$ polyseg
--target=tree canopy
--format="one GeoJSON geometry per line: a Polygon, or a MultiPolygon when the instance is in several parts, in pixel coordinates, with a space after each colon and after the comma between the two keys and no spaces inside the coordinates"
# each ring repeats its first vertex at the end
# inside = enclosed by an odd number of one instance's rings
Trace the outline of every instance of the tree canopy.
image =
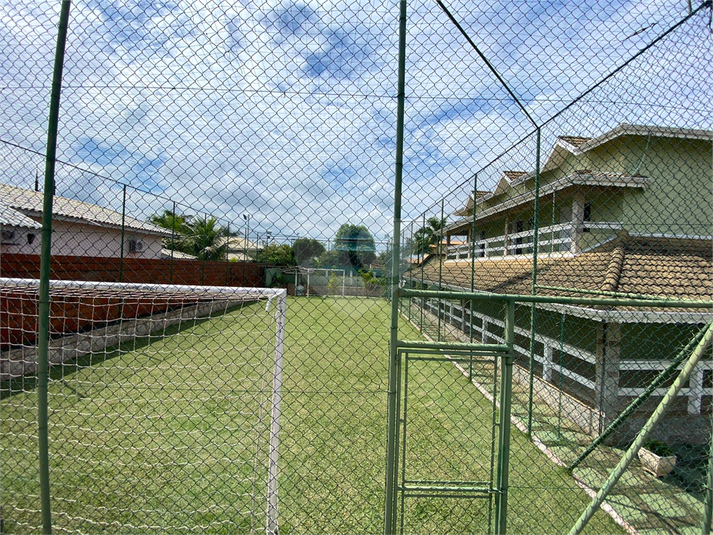
{"type": "Polygon", "coordinates": [[[317,259],[326,252],[326,250],[322,243],[312,238],[299,238],[293,243],[294,259],[297,265],[306,266],[315,264],[317,259]]]}
{"type": "Polygon", "coordinates": [[[266,246],[256,254],[256,260],[258,262],[278,266],[295,266],[295,261],[294,251],[291,246],[286,244],[281,245],[271,244],[266,246]]]}
{"type": "Polygon", "coordinates": [[[226,240],[222,239],[227,233],[227,229],[221,226],[216,218],[212,217],[196,218],[182,214],[175,214],[169,210],[165,210],[160,214],[155,214],[148,219],[154,224],[173,231],[176,235],[173,239],[169,238],[164,239],[164,247],[192,255],[202,260],[225,260],[227,244],[226,240]]]}
{"type": "Polygon", "coordinates": [[[347,223],[342,225],[337,232],[335,238],[335,248],[339,253],[339,262],[343,265],[348,265],[360,269],[374,261],[376,257],[375,252],[375,245],[373,237],[369,230],[364,225],[356,225],[347,223]]]}

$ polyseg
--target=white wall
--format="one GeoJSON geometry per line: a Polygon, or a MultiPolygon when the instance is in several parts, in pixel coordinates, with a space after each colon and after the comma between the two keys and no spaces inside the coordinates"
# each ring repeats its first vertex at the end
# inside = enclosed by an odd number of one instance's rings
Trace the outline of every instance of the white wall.
{"type": "MultiPolygon", "coordinates": [[[[117,229],[110,229],[92,225],[59,221],[55,220],[53,224],[52,255],[112,257],[120,258],[121,254],[121,231],[117,229]]],[[[145,258],[150,259],[161,258],[162,241],[160,237],[138,233],[127,229],[124,238],[124,258],[145,258]],[[134,239],[143,241],[145,246],[143,251],[139,253],[129,253],[129,241],[134,239]]],[[[14,244],[1,244],[0,253],[40,254],[40,247],[41,235],[40,230],[16,229],[17,237],[14,244]],[[28,234],[34,234],[36,239],[30,244],[28,243],[28,234]]]]}

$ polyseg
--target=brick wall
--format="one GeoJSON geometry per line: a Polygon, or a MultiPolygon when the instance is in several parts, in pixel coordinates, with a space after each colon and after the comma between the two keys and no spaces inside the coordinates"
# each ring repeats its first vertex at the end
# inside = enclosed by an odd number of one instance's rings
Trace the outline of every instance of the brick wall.
{"type": "MultiPolygon", "coordinates": [[[[123,262],[116,258],[72,256],[53,256],[51,263],[51,278],[61,280],[147,283],[253,287],[264,285],[264,266],[255,263],[223,262],[190,260],[144,259],[125,258],[123,262]]],[[[3,253],[0,257],[0,277],[39,278],[40,259],[38,255],[13,254],[3,253]]]]}
{"type": "MultiPolygon", "coordinates": [[[[264,266],[255,263],[207,262],[192,260],[148,259],[125,259],[122,266],[118,258],[53,256],[51,264],[51,278],[57,280],[71,280],[144,283],[255,287],[264,285],[264,266]]],[[[116,297],[92,295],[88,297],[66,296],[51,301],[51,335],[58,335],[81,331],[97,324],[105,324],[121,317],[130,318],[159,313],[175,307],[176,303],[158,301],[154,298],[129,302],[116,297]]],[[[0,347],[22,344],[33,344],[36,340],[38,299],[36,293],[13,289],[0,289],[0,347]]],[[[5,253],[0,256],[0,276],[16,278],[39,278],[39,255],[9,254],[5,253]]]]}

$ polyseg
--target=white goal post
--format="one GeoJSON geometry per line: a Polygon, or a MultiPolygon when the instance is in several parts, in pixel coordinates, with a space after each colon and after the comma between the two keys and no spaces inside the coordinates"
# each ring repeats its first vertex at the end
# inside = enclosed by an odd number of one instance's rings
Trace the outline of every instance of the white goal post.
{"type": "MultiPolygon", "coordinates": [[[[53,523],[60,529],[84,533],[125,528],[148,532],[158,528],[179,532],[212,530],[278,532],[278,462],[287,294],[285,289],[67,281],[50,281],[49,400],[50,462],[60,467],[50,473],[51,489],[75,489],[72,493],[60,491],[52,497],[53,523]],[[98,500],[110,487],[112,495],[98,500]]],[[[0,278],[0,386],[7,394],[0,407],[11,421],[2,437],[9,451],[17,445],[18,459],[8,459],[7,470],[25,465],[22,456],[37,454],[26,438],[37,433],[35,378],[37,370],[38,279],[0,278]]],[[[2,492],[2,503],[34,503],[22,488],[8,488],[2,492]]]]}
{"type": "Polygon", "coordinates": [[[304,293],[308,298],[311,295],[338,295],[345,296],[345,290],[346,270],[335,268],[315,268],[297,267],[295,270],[295,292],[302,280],[305,284],[304,293]]]}

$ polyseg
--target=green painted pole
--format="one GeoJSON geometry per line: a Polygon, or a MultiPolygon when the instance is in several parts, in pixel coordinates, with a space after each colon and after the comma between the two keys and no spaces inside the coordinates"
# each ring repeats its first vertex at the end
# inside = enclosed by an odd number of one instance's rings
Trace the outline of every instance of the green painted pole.
{"type": "MultiPolygon", "coordinates": [[[[424,288],[424,272],[425,252],[420,250],[421,278],[421,283],[420,288],[424,288]]],[[[423,334],[424,317],[425,305],[426,300],[422,298],[421,302],[420,313],[420,330],[423,334]]],[[[422,229],[425,229],[426,221],[425,211],[422,216],[422,229]]],[[[419,248],[422,249],[422,247],[419,248]]]]}
{"type": "MultiPolygon", "coordinates": [[[[436,251],[438,255],[439,265],[439,289],[441,288],[442,280],[443,263],[443,259],[441,255],[443,236],[443,231],[444,230],[440,229],[439,239],[436,251]]],[[[438,316],[438,332],[437,340],[440,341],[441,339],[441,314],[442,302],[439,298],[437,312],[438,316]]],[[[440,223],[442,223],[444,218],[444,199],[442,199],[441,204],[441,210],[440,223]]],[[[422,273],[425,271],[422,267],[422,273]]]]}
{"type": "MultiPolygon", "coordinates": [[[[473,207],[471,233],[471,274],[470,287],[471,293],[475,291],[475,278],[476,238],[477,227],[476,220],[477,210],[476,206],[478,181],[477,183],[477,172],[474,176],[473,191],[473,207]]],[[[469,302],[469,340],[472,344],[473,338],[473,324],[472,326],[473,311],[472,302],[469,302]]],[[[468,377],[472,379],[473,373],[473,363],[471,358],[468,369],[468,377]]],[[[461,301],[463,304],[462,309],[462,313],[465,317],[466,301],[461,301]]]]}
{"type": "Polygon", "coordinates": [[[709,459],[707,477],[705,488],[703,522],[701,531],[702,535],[710,535],[711,533],[713,518],[713,412],[711,415],[711,435],[709,447],[709,459]]]}
{"type": "Polygon", "coordinates": [[[176,202],[172,200],[172,213],[171,238],[171,246],[170,269],[170,275],[169,280],[171,284],[173,284],[174,272],[174,264],[175,240],[176,228],[175,230],[176,218],[176,202]]]}
{"type": "MultiPolygon", "coordinates": [[[[536,144],[535,189],[534,212],[533,256],[531,292],[533,296],[537,294],[537,279],[538,259],[539,237],[539,202],[540,180],[541,135],[541,130],[537,126],[536,133],[536,144]]],[[[528,411],[527,428],[530,435],[532,434],[534,399],[534,377],[535,349],[536,341],[535,337],[536,327],[536,307],[534,303],[531,306],[530,325],[529,370],[528,405],[528,411]]]]}
{"type": "Polygon", "coordinates": [[[122,202],[122,212],[120,246],[120,256],[119,277],[119,281],[123,282],[124,279],[123,274],[124,261],[125,247],[125,224],[126,202],[126,195],[127,187],[125,183],[123,187],[122,202]]]}
{"type": "Polygon", "coordinates": [[[507,506],[509,479],[510,433],[510,425],[512,394],[512,375],[514,351],[514,316],[515,304],[514,300],[508,300],[506,304],[505,337],[505,344],[508,348],[508,352],[502,359],[500,400],[499,435],[499,448],[497,474],[497,491],[495,509],[495,534],[500,535],[505,535],[507,531],[507,506]]]}
{"type": "Polygon", "coordinates": [[[572,293],[577,293],[587,295],[600,295],[625,298],[644,299],[653,301],[660,300],[664,300],[669,298],[660,296],[645,294],[630,293],[610,291],[578,289],[545,285],[537,285],[538,289],[561,291],[572,293]]]}
{"type": "Polygon", "coordinates": [[[400,297],[429,297],[451,299],[486,300],[506,301],[511,300],[522,303],[540,303],[582,305],[619,306],[642,307],[689,308],[713,309],[713,301],[678,299],[647,300],[626,298],[599,298],[551,296],[524,294],[502,294],[487,292],[472,293],[468,292],[421,290],[408,289],[404,288],[399,291],[400,297]]]}
{"type": "Polygon", "coordinates": [[[696,333],[693,337],[671,362],[669,366],[656,377],[652,381],[641,394],[628,405],[622,412],[588,447],[568,468],[568,470],[573,470],[596,449],[596,447],[609,437],[613,432],[651,396],[656,389],[670,378],[675,372],[677,368],[687,357],[692,349],[702,338],[705,328],[696,333]]]}
{"type": "MultiPolygon", "coordinates": [[[[396,461],[397,447],[396,441],[398,420],[397,401],[399,381],[397,365],[398,354],[397,350],[399,309],[399,275],[398,262],[392,262],[392,293],[387,407],[387,429],[384,526],[384,534],[388,535],[396,533],[396,499],[398,466],[396,461]]],[[[393,258],[400,259],[401,217],[404,135],[406,39],[406,19],[407,9],[406,0],[400,0],[399,31],[397,108],[394,203],[393,233],[394,239],[393,258]]]]}
{"type": "Polygon", "coordinates": [[[706,328],[704,334],[686,363],[680,374],[669,388],[665,396],[642,428],[632,444],[607,479],[595,497],[570,531],[568,535],[579,535],[626,470],[654,428],[661,419],[668,408],[673,402],[704,354],[706,349],[713,339],[713,323],[709,323],[706,328]]]}
{"type": "Polygon", "coordinates": [[[38,454],[41,517],[42,521],[42,533],[48,535],[52,533],[50,497],[48,417],[49,348],[50,286],[53,197],[55,189],[55,166],[63,67],[71,1],[63,0],[61,6],[55,56],[48,124],[42,221],[42,235],[40,261],[40,276],[38,322],[38,367],[37,390],[38,414],[38,454]]]}

